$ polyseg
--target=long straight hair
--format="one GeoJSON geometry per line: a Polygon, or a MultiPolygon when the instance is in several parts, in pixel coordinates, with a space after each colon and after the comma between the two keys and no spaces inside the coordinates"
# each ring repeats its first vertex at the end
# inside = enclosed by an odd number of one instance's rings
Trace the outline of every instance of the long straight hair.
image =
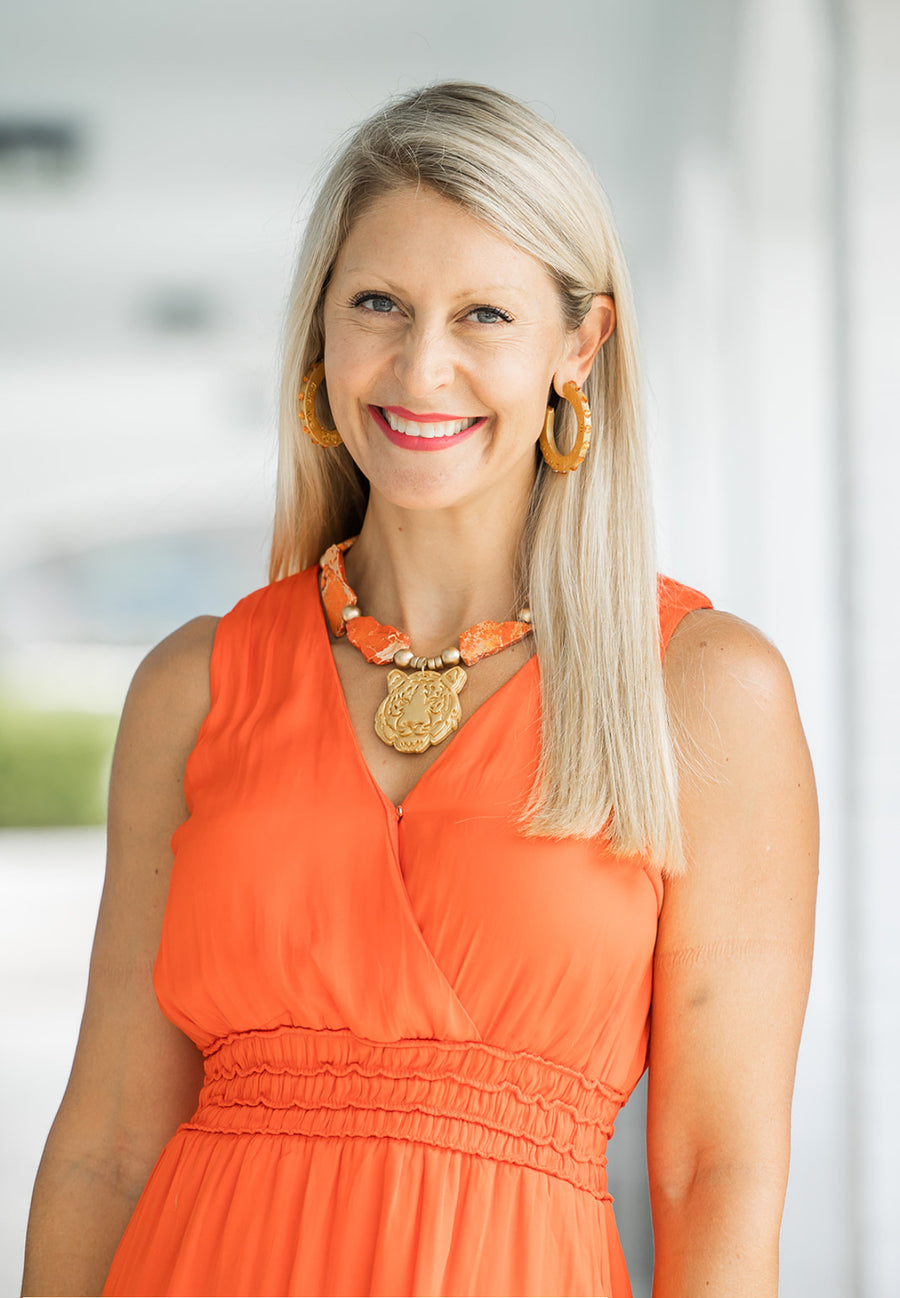
{"type": "MultiPolygon", "coordinates": [[[[313,564],[330,544],[360,531],[369,486],[343,446],[324,450],[310,443],[299,423],[297,395],[304,372],[324,354],[323,297],[335,259],[355,220],[380,196],[409,185],[424,185],[457,204],[543,264],[558,285],[566,326],[578,328],[597,293],[609,294],[616,303],[617,328],[599,351],[584,387],[593,415],[594,439],[584,464],[575,473],[555,474],[540,459],[520,550],[519,581],[533,611],[535,644],[541,671],[541,753],[536,779],[519,824],[526,836],[605,838],[615,854],[648,856],[670,873],[682,868],[675,758],[667,724],[659,645],[654,541],[642,416],[635,316],[628,273],[605,195],[586,161],[568,140],[524,104],[494,89],[473,83],[451,82],[426,87],[394,100],[354,131],[326,174],[307,225],[288,310],[281,396],[279,464],[270,576],[273,581],[313,564]]],[[[570,445],[575,421],[563,402],[555,416],[558,445],[570,445]]]]}

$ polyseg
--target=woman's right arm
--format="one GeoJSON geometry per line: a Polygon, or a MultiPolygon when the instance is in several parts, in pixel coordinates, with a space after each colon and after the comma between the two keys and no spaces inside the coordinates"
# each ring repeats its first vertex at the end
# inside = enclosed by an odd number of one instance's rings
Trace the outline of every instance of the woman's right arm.
{"type": "Polygon", "coordinates": [[[47,1142],[34,1187],[26,1244],[23,1295],[96,1295],[101,1292],[115,1251],[145,1183],[167,1139],[194,1112],[202,1079],[202,1057],[195,1045],[162,1015],[152,988],[152,968],[158,948],[172,860],[169,838],[187,815],[183,786],[185,764],[210,705],[209,666],[216,619],[199,617],[154,648],[138,669],[127,698],[116,744],[110,790],[106,875],[91,959],[86,1004],[70,1080],[47,1142]]]}

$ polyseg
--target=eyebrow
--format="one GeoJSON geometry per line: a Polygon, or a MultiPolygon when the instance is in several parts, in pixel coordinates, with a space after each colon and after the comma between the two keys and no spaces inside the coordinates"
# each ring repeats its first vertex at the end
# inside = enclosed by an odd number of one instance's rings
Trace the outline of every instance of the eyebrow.
{"type": "MultiPolygon", "coordinates": [[[[522,293],[520,286],[512,283],[498,282],[461,290],[457,295],[460,299],[475,300],[487,296],[514,294],[522,293]]],[[[395,293],[399,296],[406,296],[406,290],[386,276],[380,271],[368,268],[362,265],[344,267],[344,274],[348,275],[365,277],[371,275],[373,279],[379,279],[387,290],[395,293]]]]}

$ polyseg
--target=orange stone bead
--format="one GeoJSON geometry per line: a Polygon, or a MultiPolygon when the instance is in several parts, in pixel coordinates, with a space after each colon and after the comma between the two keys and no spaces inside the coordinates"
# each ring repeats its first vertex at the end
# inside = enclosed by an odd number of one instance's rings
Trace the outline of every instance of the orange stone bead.
{"type": "Polygon", "coordinates": [[[460,636],[460,651],[463,662],[471,666],[485,656],[489,656],[519,641],[532,632],[531,625],[519,622],[498,622],[484,621],[470,628],[460,636]]]}
{"type": "Polygon", "coordinates": [[[346,633],[349,641],[361,652],[368,662],[375,664],[387,664],[392,662],[395,653],[398,649],[411,647],[409,637],[391,626],[378,623],[372,616],[360,616],[346,625],[346,633]]]}

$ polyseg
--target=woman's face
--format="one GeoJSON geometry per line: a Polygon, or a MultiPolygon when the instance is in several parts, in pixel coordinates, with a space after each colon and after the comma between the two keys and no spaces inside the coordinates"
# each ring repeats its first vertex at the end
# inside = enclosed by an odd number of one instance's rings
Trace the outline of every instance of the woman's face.
{"type": "Polygon", "coordinates": [[[559,291],[544,267],[455,204],[427,188],[403,188],[380,198],[357,220],[338,255],[324,301],[326,387],[331,409],[345,446],[376,492],[403,508],[446,508],[502,493],[509,500],[527,499],[534,477],[534,445],[540,434],[552,380],[584,379],[566,364],[578,335],[566,333],[559,291]]]}

